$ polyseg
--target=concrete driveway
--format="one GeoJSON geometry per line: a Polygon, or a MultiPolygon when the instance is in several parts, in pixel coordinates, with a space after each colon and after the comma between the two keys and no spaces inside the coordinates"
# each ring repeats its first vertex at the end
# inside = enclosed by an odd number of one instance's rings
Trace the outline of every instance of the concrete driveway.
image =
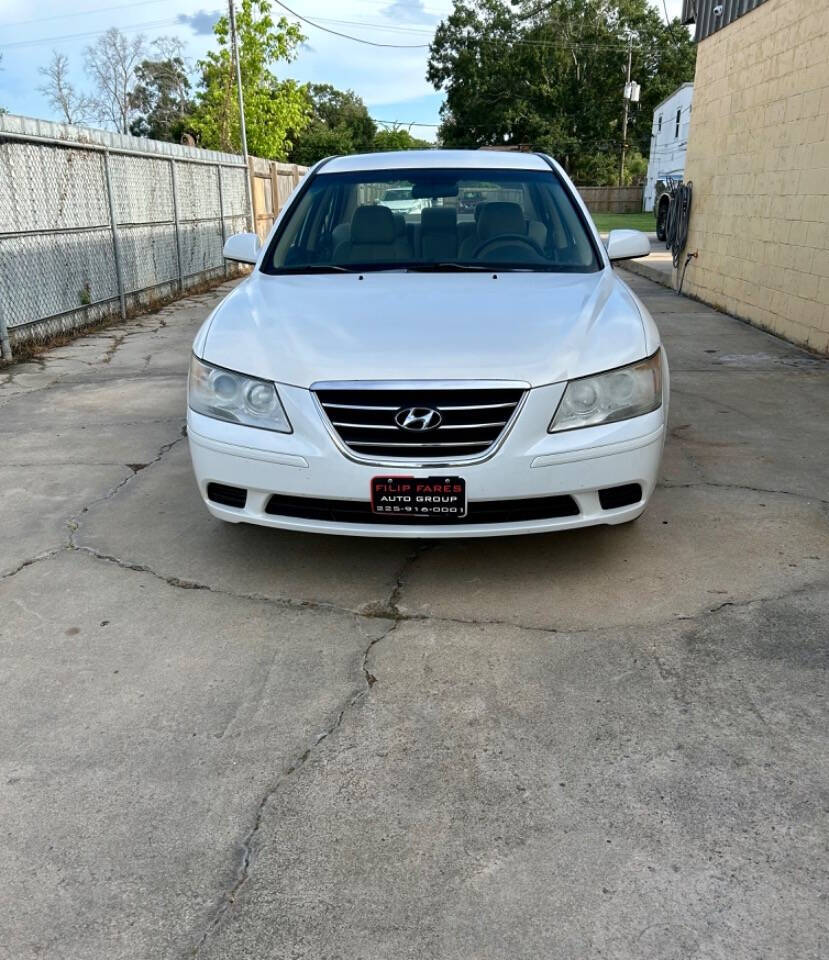
{"type": "Polygon", "coordinates": [[[829,626],[829,364],[640,278],[630,279],[663,329],[673,370],[672,426],[659,489],[648,512],[634,525],[531,538],[419,544],[317,537],[222,524],[210,518],[196,495],[183,434],[184,380],[192,335],[220,293],[199,296],[0,373],[0,958],[72,960],[277,960],[589,960],[821,960],[827,956],[827,638],[829,626]]]}

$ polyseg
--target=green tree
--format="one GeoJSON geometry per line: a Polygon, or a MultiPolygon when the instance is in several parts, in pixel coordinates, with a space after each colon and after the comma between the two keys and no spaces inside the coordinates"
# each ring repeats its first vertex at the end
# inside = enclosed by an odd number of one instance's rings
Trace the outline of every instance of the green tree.
{"type": "Polygon", "coordinates": [[[642,85],[642,103],[631,110],[628,130],[629,156],[649,152],[652,108],[678,85],[693,78],[696,51],[687,31],[676,21],[667,26],[646,0],[562,0],[540,4],[535,0],[456,0],[452,13],[438,26],[430,52],[427,78],[446,95],[438,139],[446,146],[476,146],[502,144],[527,144],[556,156],[578,182],[615,182],[621,145],[622,96],[629,42],[632,46],[632,77],[642,85]]]}
{"type": "MultiPolygon", "coordinates": [[[[236,16],[248,147],[250,153],[270,159],[286,160],[292,145],[289,134],[299,134],[307,124],[309,117],[309,103],[306,89],[291,79],[279,81],[273,72],[277,63],[295,60],[297,47],[305,39],[297,26],[282,18],[275,22],[270,13],[270,0],[242,0],[236,16]]],[[[222,16],[213,29],[220,48],[211,52],[198,64],[201,74],[196,107],[190,126],[204,147],[228,151],[238,151],[240,147],[240,128],[235,76],[231,54],[228,16],[222,16]]]]}
{"type": "Polygon", "coordinates": [[[160,38],[153,43],[158,55],[155,59],[145,59],[136,68],[136,85],[132,93],[132,106],[139,113],[130,124],[130,131],[133,135],[174,142],[179,142],[194,108],[190,93],[190,83],[182,53],[182,43],[174,38],[160,38]]]}
{"type": "Polygon", "coordinates": [[[308,88],[311,116],[307,127],[296,137],[289,157],[293,162],[310,165],[327,156],[367,152],[373,149],[376,126],[361,98],[352,91],[341,91],[328,84],[312,85],[308,88]]]}
{"type": "Polygon", "coordinates": [[[374,150],[382,152],[429,149],[435,146],[426,141],[413,137],[409,131],[399,128],[392,128],[378,131],[374,139],[374,150]]]}

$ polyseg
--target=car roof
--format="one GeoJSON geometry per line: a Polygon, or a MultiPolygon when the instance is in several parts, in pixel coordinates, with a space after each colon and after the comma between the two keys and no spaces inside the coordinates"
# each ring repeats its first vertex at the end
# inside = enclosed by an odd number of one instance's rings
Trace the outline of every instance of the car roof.
{"type": "Polygon", "coordinates": [[[550,171],[550,167],[543,157],[537,154],[490,150],[434,150],[387,152],[336,157],[326,162],[318,171],[320,175],[331,173],[382,171],[401,169],[497,169],[550,171]]]}

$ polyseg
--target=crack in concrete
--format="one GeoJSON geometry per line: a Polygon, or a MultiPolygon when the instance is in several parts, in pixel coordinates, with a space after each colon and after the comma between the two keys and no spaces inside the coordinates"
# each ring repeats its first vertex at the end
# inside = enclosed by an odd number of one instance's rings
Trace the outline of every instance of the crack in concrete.
{"type": "Polygon", "coordinates": [[[145,564],[128,561],[113,555],[107,554],[87,545],[74,543],[74,538],[67,548],[73,551],[86,554],[100,561],[112,564],[125,570],[147,574],[173,588],[189,590],[200,590],[237,600],[267,604],[286,610],[308,610],[341,614],[370,619],[374,616],[383,619],[378,615],[364,612],[358,609],[352,609],[323,601],[313,600],[297,600],[270,596],[262,594],[239,592],[200,582],[162,574],[145,564]]]}
{"type": "MultiPolygon", "coordinates": [[[[6,398],[0,399],[0,407],[3,407],[22,397],[27,397],[51,390],[63,388],[70,389],[79,386],[95,386],[101,384],[111,384],[119,381],[130,382],[142,382],[148,380],[163,380],[168,379],[179,381],[186,376],[186,367],[179,373],[161,370],[144,373],[127,373],[115,372],[110,376],[81,377],[69,372],[56,378],[41,386],[18,390],[6,398]]],[[[101,361],[97,361],[86,365],[93,367],[97,366],[101,361]]],[[[148,421],[133,421],[133,423],[142,423],[148,421]]]]}
{"type": "Polygon", "coordinates": [[[386,600],[366,605],[359,611],[361,616],[368,618],[393,619],[397,620],[406,618],[399,612],[399,600],[407,574],[414,563],[426,552],[437,549],[440,545],[438,541],[416,541],[414,551],[405,557],[394,576],[392,589],[386,600]]]}
{"type": "Polygon", "coordinates": [[[131,472],[104,495],[94,499],[87,504],[77,513],[69,517],[66,524],[70,532],[68,546],[75,547],[74,537],[80,525],[81,517],[89,511],[93,506],[110,500],[142,470],[149,466],[156,464],[174,447],[186,438],[186,428],[183,424],[179,436],[161,446],[155,457],[143,464],[124,464],[131,472]]]}
{"type": "Polygon", "coordinates": [[[105,352],[100,362],[106,365],[110,363],[118,349],[125,342],[127,335],[126,331],[123,333],[108,337],[111,341],[110,345],[105,352]]]}
{"type": "Polygon", "coordinates": [[[700,480],[691,482],[675,483],[668,481],[660,481],[659,486],[666,489],[683,489],[699,487],[710,487],[718,489],[730,489],[774,495],[782,495],[807,502],[824,504],[829,505],[829,499],[823,499],[819,497],[806,495],[783,489],[772,489],[740,484],[715,481],[700,480]]]}
{"type": "Polygon", "coordinates": [[[66,548],[63,546],[58,546],[48,550],[31,558],[28,558],[4,573],[0,573],[0,583],[15,576],[23,570],[33,565],[53,557],[61,552],[66,548]]]}
{"type": "Polygon", "coordinates": [[[230,888],[220,899],[190,955],[196,959],[210,937],[220,926],[226,915],[236,901],[241,890],[248,880],[255,860],[255,843],[269,802],[287,779],[295,773],[307,762],[319,745],[335,735],[342,725],[347,714],[353,707],[368,696],[377,679],[369,670],[369,662],[374,647],[392,634],[398,626],[399,620],[392,620],[387,630],[370,641],[364,651],[361,662],[364,687],[354,692],[336,714],[335,719],[284,771],[266,790],[257,803],[251,826],[241,842],[241,858],[236,878],[230,888]]]}
{"type": "MultiPolygon", "coordinates": [[[[129,571],[147,574],[173,588],[192,590],[201,590],[240,601],[262,603],[284,610],[297,610],[316,611],[356,617],[367,620],[381,619],[402,623],[420,623],[429,622],[481,627],[491,626],[512,628],[523,631],[548,635],[559,633],[569,637],[618,633],[619,629],[634,628],[642,625],[630,624],[561,629],[557,627],[493,618],[475,618],[453,617],[431,613],[406,613],[399,610],[399,599],[405,579],[400,574],[388,600],[360,608],[343,607],[330,602],[313,599],[297,599],[234,591],[204,583],[162,574],[145,564],[131,562],[99,551],[92,547],[73,543],[67,548],[129,571]]],[[[757,603],[775,602],[829,585],[829,580],[819,579],[773,596],[724,601],[711,608],[705,608],[691,615],[677,614],[667,619],[647,624],[648,628],[659,629],[677,623],[695,620],[730,607],[737,609],[757,603]]],[[[406,571],[425,551],[425,547],[407,557],[401,569],[406,571]]]]}
{"type": "Polygon", "coordinates": [[[44,467],[118,467],[125,466],[132,468],[132,464],[124,464],[118,461],[94,461],[80,460],[76,461],[56,460],[44,460],[40,461],[18,462],[3,462],[0,467],[26,469],[44,467]]]}

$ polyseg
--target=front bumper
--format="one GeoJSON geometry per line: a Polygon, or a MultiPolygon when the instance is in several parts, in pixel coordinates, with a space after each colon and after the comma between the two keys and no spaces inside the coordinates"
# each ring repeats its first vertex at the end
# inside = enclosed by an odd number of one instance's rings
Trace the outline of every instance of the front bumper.
{"type": "Polygon", "coordinates": [[[336,446],[309,391],[280,385],[280,396],[295,432],[280,434],[218,421],[188,410],[189,447],[199,489],[210,513],[232,523],[245,522],[291,530],[374,537],[415,538],[453,538],[524,534],[630,521],[644,510],[656,484],[663,446],[666,404],[650,414],[622,422],[555,434],[545,432],[565,385],[558,384],[532,389],[510,432],[492,457],[471,464],[431,464],[426,467],[356,463],[336,446]],[[493,523],[437,524],[431,523],[364,523],[282,516],[265,512],[272,494],[330,500],[368,502],[371,477],[384,473],[420,477],[451,474],[465,477],[469,503],[570,495],[578,507],[577,515],[493,523]],[[598,490],[638,483],[643,494],[637,503],[614,509],[602,509],[598,490]],[[208,498],[208,484],[220,484],[247,490],[247,499],[242,509],[217,503],[208,498]]]}

